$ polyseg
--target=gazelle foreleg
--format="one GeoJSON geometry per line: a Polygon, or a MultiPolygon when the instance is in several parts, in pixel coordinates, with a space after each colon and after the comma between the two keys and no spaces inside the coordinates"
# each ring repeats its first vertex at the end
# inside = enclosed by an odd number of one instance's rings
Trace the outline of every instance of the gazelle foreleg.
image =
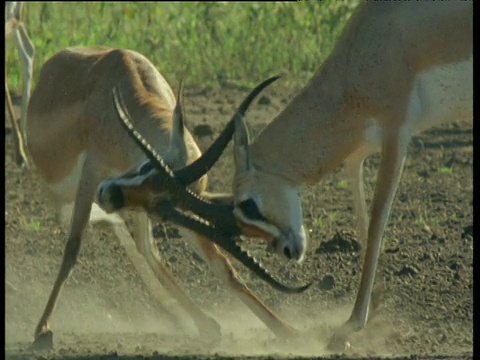
{"type": "Polygon", "coordinates": [[[381,160],[378,172],[374,197],[372,203],[370,221],[368,231],[368,238],[360,284],[353,310],[351,315],[347,322],[343,325],[339,329],[330,340],[329,347],[336,350],[345,346],[346,338],[352,333],[358,331],[364,327],[368,318],[368,313],[373,287],[378,260],[382,245],[383,234],[387,223],[394,198],[402,174],[409,136],[405,128],[402,128],[396,133],[392,131],[384,135],[381,160]]]}
{"type": "MultiPolygon", "coordinates": [[[[357,236],[359,237],[359,241],[362,246],[362,261],[365,254],[365,247],[367,243],[368,221],[369,221],[364,190],[363,169],[364,160],[371,153],[364,150],[366,149],[362,147],[347,158],[345,165],[346,174],[350,182],[351,190],[353,195],[354,207],[354,212],[356,223],[357,236]]],[[[372,299],[369,308],[369,320],[376,314],[375,311],[381,304],[383,297],[384,284],[382,283],[376,285],[372,292],[372,299]]]]}
{"type": "Polygon", "coordinates": [[[195,233],[185,229],[181,229],[182,236],[189,241],[196,253],[200,255],[204,261],[206,261],[213,273],[254,313],[266,324],[275,335],[281,338],[290,338],[297,334],[297,330],[292,327],[283,321],[266,306],[247,286],[238,276],[231,263],[218,249],[216,245],[206,238],[195,233]]]}
{"type": "Polygon", "coordinates": [[[61,291],[76,262],[80,248],[82,237],[87,224],[88,223],[95,191],[101,179],[97,174],[94,163],[91,158],[87,156],[83,165],[82,173],[77,191],[69,235],[66,243],[61,266],[42,316],[36,327],[34,335],[35,339],[33,345],[34,349],[51,349],[53,346],[53,334],[49,327],[50,319],[53,313],[61,291]]]}
{"type": "Polygon", "coordinates": [[[124,248],[127,255],[129,257],[137,272],[140,276],[147,287],[151,295],[155,300],[158,307],[171,323],[178,326],[179,320],[178,316],[169,308],[169,303],[166,299],[165,289],[161,289],[157,279],[146,262],[144,256],[137,250],[137,246],[133,236],[129,231],[129,230],[125,223],[113,223],[114,230],[121,244],[124,248]]]}

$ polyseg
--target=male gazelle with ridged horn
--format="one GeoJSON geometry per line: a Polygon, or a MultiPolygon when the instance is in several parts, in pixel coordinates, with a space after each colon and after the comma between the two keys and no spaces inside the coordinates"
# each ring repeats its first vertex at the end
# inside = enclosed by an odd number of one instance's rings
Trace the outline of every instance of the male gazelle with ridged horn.
{"type": "Polygon", "coordinates": [[[14,152],[16,165],[24,166],[28,166],[28,160],[25,148],[24,134],[27,109],[29,101],[33,74],[33,67],[34,47],[28,35],[23,21],[24,13],[24,2],[5,2],[5,38],[12,38],[19,54],[22,66],[23,74],[23,89],[21,106],[20,125],[18,122],[14,110],[8,86],[7,75],[7,70],[5,65],[5,85],[7,108],[12,128],[14,138],[15,154],[14,152]]]}
{"type": "MultiPolygon", "coordinates": [[[[62,50],[49,59],[42,67],[38,83],[32,95],[28,110],[26,129],[28,150],[33,163],[57,204],[74,203],[69,233],[61,266],[45,309],[35,330],[34,348],[52,348],[54,335],[50,329],[50,320],[62,288],[77,259],[83,233],[89,219],[97,188],[100,182],[110,176],[121,174],[129,170],[142,172],[150,170],[145,164],[145,155],[120,124],[112,97],[112,89],[119,85],[125,105],[135,120],[134,125],[163,157],[168,165],[174,169],[183,167],[177,174],[183,182],[193,183],[188,188],[195,193],[200,193],[206,189],[207,177],[203,175],[219,157],[204,158],[189,131],[184,127],[180,99],[176,100],[168,83],[149,60],[139,53],[129,50],[100,47],[81,47],[62,50]]],[[[142,255],[158,280],[191,316],[201,334],[207,336],[219,336],[220,326],[216,321],[204,313],[175,282],[158,257],[152,237],[150,221],[145,212],[136,211],[127,215],[134,220],[130,234],[133,239],[120,239],[127,253],[153,293],[155,289],[143,267],[139,264],[137,251],[142,255]]],[[[214,244],[200,233],[194,233],[190,240],[212,269],[265,323],[277,336],[289,336],[297,332],[281,320],[258,299],[238,278],[230,263],[214,244]]],[[[238,112],[241,117],[254,97],[274,79],[263,83],[255,89],[249,99],[238,112]]],[[[246,264],[250,269],[260,272],[264,278],[268,275],[254,260],[246,264]]],[[[237,257],[246,260],[247,256],[243,253],[237,257]]]]}
{"type": "Polygon", "coordinates": [[[301,260],[305,254],[307,238],[303,223],[299,185],[316,183],[344,163],[352,188],[359,237],[366,247],[360,284],[352,313],[347,322],[338,329],[330,341],[330,346],[336,349],[344,344],[348,336],[366,325],[376,270],[384,232],[401,176],[409,142],[414,135],[428,128],[448,121],[471,120],[473,116],[472,2],[371,2],[361,3],[354,13],[329,57],[301,92],[282,110],[251,143],[243,119],[238,118],[234,146],[235,160],[234,197],[235,215],[240,223],[259,228],[273,237],[277,251],[288,259],[301,260]],[[362,169],[364,158],[378,151],[382,154],[369,216],[366,208],[362,169]],[[248,211],[243,210],[248,202],[248,211]]]}
{"type": "MultiPolygon", "coordinates": [[[[354,307],[348,320],[336,331],[329,344],[334,350],[343,347],[350,334],[360,330],[366,325],[376,270],[384,232],[401,176],[409,142],[414,135],[433,126],[453,120],[471,120],[473,116],[472,2],[424,2],[366,2],[359,5],[329,56],[312,79],[266,127],[252,142],[243,119],[237,116],[234,143],[235,173],[233,187],[234,215],[242,232],[255,230],[272,240],[273,246],[281,256],[299,261],[304,257],[307,245],[307,235],[304,227],[299,186],[306,184],[314,184],[343,164],[351,184],[359,238],[366,246],[361,280],[354,307]],[[370,214],[366,207],[362,169],[364,158],[379,151],[381,157],[370,214]]],[[[137,197],[146,190],[131,188],[131,192],[138,190],[137,197]]]]}

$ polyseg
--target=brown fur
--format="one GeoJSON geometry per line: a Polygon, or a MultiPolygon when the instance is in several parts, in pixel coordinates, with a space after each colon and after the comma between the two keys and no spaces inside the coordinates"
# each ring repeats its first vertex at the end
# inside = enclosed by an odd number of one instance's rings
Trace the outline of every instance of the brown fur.
{"type": "Polygon", "coordinates": [[[382,118],[382,127],[396,131],[404,117],[390,115],[404,112],[416,74],[440,64],[454,63],[467,59],[472,53],[473,20],[472,11],[472,2],[387,2],[369,1],[361,4],[352,16],[331,54],[307,85],[274,120],[268,124],[251,146],[251,155],[253,163],[265,171],[279,174],[295,182],[317,183],[323,176],[337,168],[349,154],[362,145],[362,138],[366,118],[382,118]],[[283,146],[284,144],[306,144],[302,147],[283,146]]]}
{"type": "MultiPolygon", "coordinates": [[[[176,100],[168,84],[150,62],[143,56],[130,50],[88,47],[66,49],[56,54],[45,63],[28,109],[27,134],[28,148],[33,162],[45,181],[47,186],[58,199],[67,202],[75,201],[72,221],[61,267],[45,309],[35,331],[35,348],[48,348],[52,347],[52,334],[49,323],[61,290],[77,259],[83,231],[88,221],[96,190],[100,182],[109,176],[132,172],[145,160],[145,156],[122,126],[114,105],[112,90],[118,86],[135,127],[162,157],[169,153],[169,164],[173,169],[182,167],[198,158],[201,153],[191,134],[185,129],[179,134],[173,130],[172,122],[176,100]],[[172,132],[181,138],[170,142],[172,132]],[[180,149],[169,152],[176,143],[180,149]]],[[[157,278],[191,316],[202,334],[218,336],[219,324],[203,312],[175,282],[156,254],[157,249],[152,238],[150,222],[145,211],[132,214],[134,221],[131,233],[137,250],[144,258],[157,278]]],[[[273,313],[239,280],[227,258],[207,239],[197,234],[187,237],[211,266],[213,271],[278,335],[291,336],[295,330],[281,320],[273,313]]],[[[198,193],[205,192],[208,177],[205,175],[189,187],[198,193]]],[[[147,183],[134,194],[138,202],[148,201],[147,183]]],[[[135,256],[126,246],[127,253],[133,260],[135,256]]]]}

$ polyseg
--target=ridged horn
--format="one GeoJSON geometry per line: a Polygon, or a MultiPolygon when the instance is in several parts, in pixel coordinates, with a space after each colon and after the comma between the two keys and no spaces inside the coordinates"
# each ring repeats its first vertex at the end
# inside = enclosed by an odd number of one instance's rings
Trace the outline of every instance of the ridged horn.
{"type": "Polygon", "coordinates": [[[236,244],[232,236],[240,235],[240,230],[233,215],[233,205],[211,204],[186,188],[184,184],[177,179],[172,171],[159,155],[134,128],[124,104],[119,90],[116,86],[113,90],[113,98],[116,109],[122,124],[130,136],[146,155],[158,172],[156,184],[160,192],[164,191],[169,194],[172,202],[158,204],[154,209],[149,209],[151,213],[158,215],[179,225],[201,234],[215,243],[238,260],[263,280],[276,289],[287,293],[299,293],[305,291],[311,284],[296,288],[285,286],[276,280],[253,258],[236,244]],[[191,211],[202,218],[194,218],[181,212],[173,207],[178,206],[183,209],[191,211]],[[209,226],[205,220],[212,224],[218,227],[209,226]]]}
{"type": "Polygon", "coordinates": [[[188,185],[194,182],[203,176],[211,168],[221,155],[231,139],[232,139],[235,129],[235,117],[244,117],[246,112],[253,101],[266,87],[278,79],[281,75],[277,75],[269,78],[258,85],[253,89],[243,101],[231,119],[221,133],[212,144],[202,155],[202,156],[192,163],[178,170],[174,171],[175,176],[184,184],[188,185]]]}
{"type": "Polygon", "coordinates": [[[275,289],[287,293],[302,293],[310,287],[311,283],[298,287],[290,287],[281,283],[272,276],[257,260],[244,250],[229,236],[218,229],[207,224],[204,220],[190,216],[179,211],[169,202],[159,202],[156,207],[156,214],[159,214],[163,218],[203,235],[229,253],[238,260],[251,271],[275,289]]]}
{"type": "Polygon", "coordinates": [[[141,149],[157,171],[158,173],[155,179],[155,185],[159,195],[163,192],[169,195],[169,198],[176,202],[176,204],[184,209],[187,209],[197,214],[213,224],[222,224],[223,229],[228,229],[229,233],[234,234],[240,234],[240,230],[233,215],[233,208],[232,204],[227,205],[219,204],[213,204],[187,189],[185,185],[176,178],[173,172],[151,145],[134,128],[127,110],[123,102],[123,98],[118,88],[116,86],[113,90],[113,98],[116,109],[122,125],[130,136],[141,149]]]}

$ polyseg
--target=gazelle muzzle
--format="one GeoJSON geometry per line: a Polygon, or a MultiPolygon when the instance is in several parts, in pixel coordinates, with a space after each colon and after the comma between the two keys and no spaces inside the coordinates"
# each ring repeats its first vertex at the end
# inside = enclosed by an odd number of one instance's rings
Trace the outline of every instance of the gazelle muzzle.
{"type": "Polygon", "coordinates": [[[99,186],[95,198],[96,198],[96,202],[105,212],[110,213],[117,211],[123,208],[125,203],[121,186],[112,183],[108,183],[108,179],[102,182],[99,186]]]}

